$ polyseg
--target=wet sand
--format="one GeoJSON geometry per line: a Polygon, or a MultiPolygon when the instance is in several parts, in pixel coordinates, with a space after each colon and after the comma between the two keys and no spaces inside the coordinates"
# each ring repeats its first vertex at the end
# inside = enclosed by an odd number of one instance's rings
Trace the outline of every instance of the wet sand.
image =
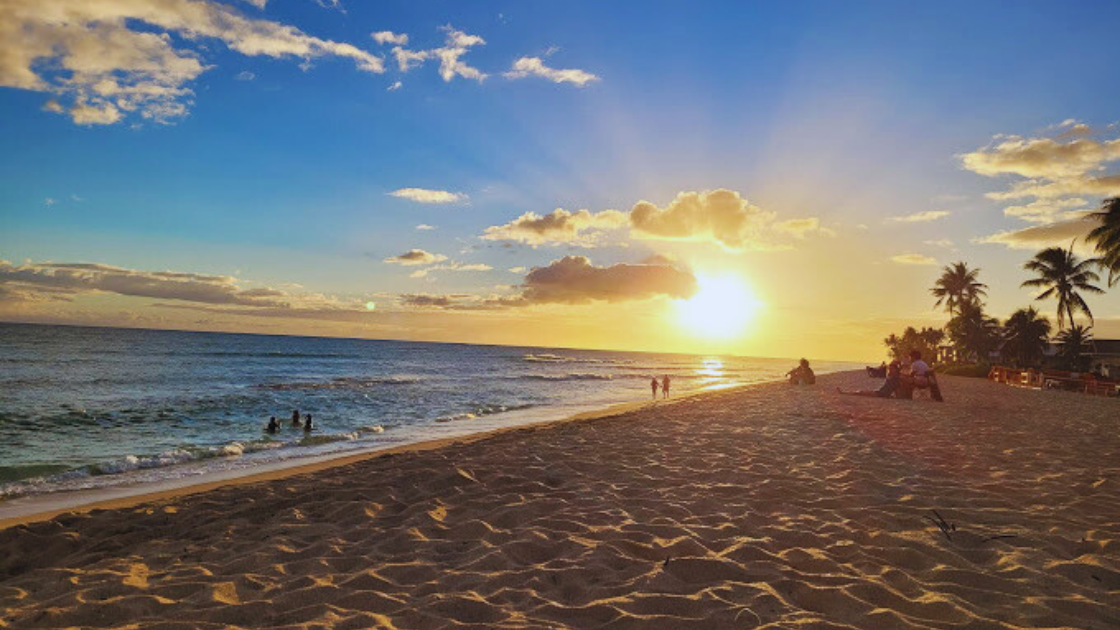
{"type": "Polygon", "coordinates": [[[877,383],[853,373],[821,377],[816,388],[763,385],[646,407],[617,415],[507,431],[481,438],[338,462],[328,468],[247,480],[202,492],[151,497],[146,504],[72,514],[0,530],[0,627],[11,628],[588,628],[1087,628],[1120,628],[1120,400],[1023,390],[972,379],[943,378],[946,403],[840,397],[833,387],[870,387],[877,383]]]}

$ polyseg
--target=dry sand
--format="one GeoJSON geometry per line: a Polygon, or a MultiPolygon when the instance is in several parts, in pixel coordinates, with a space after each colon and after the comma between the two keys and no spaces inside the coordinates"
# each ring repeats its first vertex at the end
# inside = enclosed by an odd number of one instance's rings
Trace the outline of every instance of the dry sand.
{"type": "Polygon", "coordinates": [[[946,404],[840,397],[832,388],[873,385],[862,374],[823,376],[815,388],[766,385],[658,405],[614,417],[508,432],[473,442],[371,458],[305,474],[232,486],[133,507],[70,515],[0,531],[0,628],[195,628],[262,627],[319,628],[885,628],[1120,628],[1120,400],[1016,389],[979,380],[943,378],[946,404]],[[945,520],[945,533],[935,523],[934,509],[945,520]]]}

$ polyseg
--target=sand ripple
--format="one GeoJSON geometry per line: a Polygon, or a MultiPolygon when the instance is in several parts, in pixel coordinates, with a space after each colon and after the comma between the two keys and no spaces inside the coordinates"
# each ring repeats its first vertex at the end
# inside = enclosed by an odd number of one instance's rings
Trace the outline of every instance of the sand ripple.
{"type": "Polygon", "coordinates": [[[372,628],[410,630],[445,628],[628,629],[798,628],[1115,629],[1120,621],[1120,402],[1058,393],[1016,390],[975,380],[944,379],[948,403],[859,399],[832,394],[834,384],[869,386],[861,375],[836,375],[812,389],[764,386],[648,408],[625,416],[514,432],[433,451],[391,455],[288,479],[238,486],[135,508],[76,514],[0,532],[0,628],[372,628]]]}

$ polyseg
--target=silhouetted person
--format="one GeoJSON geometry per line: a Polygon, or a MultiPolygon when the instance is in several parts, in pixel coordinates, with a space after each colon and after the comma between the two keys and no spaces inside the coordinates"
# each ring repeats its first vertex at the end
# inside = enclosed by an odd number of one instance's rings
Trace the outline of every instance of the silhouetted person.
{"type": "Polygon", "coordinates": [[[652,396],[653,400],[657,400],[658,389],[659,385],[658,381],[655,376],[654,378],[652,378],[650,383],[652,392],[652,396]]]}
{"type": "Polygon", "coordinates": [[[275,416],[271,416],[266,429],[269,434],[275,434],[280,430],[280,425],[277,420],[275,416]]]}
{"type": "Polygon", "coordinates": [[[885,378],[887,371],[887,365],[885,361],[877,368],[867,366],[866,369],[868,376],[872,378],[885,378]]]}
{"type": "Polygon", "coordinates": [[[811,368],[809,362],[803,358],[799,361],[799,366],[790,371],[786,374],[789,378],[790,385],[811,385],[815,384],[815,375],[811,368]]]}
{"type": "Polygon", "coordinates": [[[314,426],[311,414],[307,414],[303,428],[305,433],[309,433],[314,430],[314,426]]]}
{"type": "Polygon", "coordinates": [[[294,428],[298,428],[301,426],[300,413],[298,410],[294,410],[292,416],[291,424],[294,428]]]}
{"type": "Polygon", "coordinates": [[[661,385],[663,396],[665,399],[669,398],[670,388],[670,379],[668,375],[665,375],[662,380],[661,385]]]}
{"type": "Polygon", "coordinates": [[[837,388],[837,392],[842,394],[859,396],[872,397],[888,398],[895,394],[899,389],[901,384],[901,364],[896,360],[890,363],[886,368],[886,378],[882,386],[877,390],[867,390],[847,391],[837,388]]]}

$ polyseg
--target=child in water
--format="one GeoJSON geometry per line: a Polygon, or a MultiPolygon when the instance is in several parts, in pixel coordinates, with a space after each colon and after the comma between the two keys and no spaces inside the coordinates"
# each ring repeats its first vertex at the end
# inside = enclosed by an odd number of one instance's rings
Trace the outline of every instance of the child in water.
{"type": "Polygon", "coordinates": [[[277,420],[275,416],[271,416],[266,429],[267,433],[271,434],[275,434],[280,430],[280,425],[277,420]]]}
{"type": "Polygon", "coordinates": [[[312,415],[307,413],[305,423],[303,427],[305,433],[310,433],[314,429],[314,425],[312,419],[312,415]]]}
{"type": "Polygon", "coordinates": [[[291,426],[298,429],[301,425],[300,417],[300,413],[298,410],[294,410],[292,415],[291,426]]]}

